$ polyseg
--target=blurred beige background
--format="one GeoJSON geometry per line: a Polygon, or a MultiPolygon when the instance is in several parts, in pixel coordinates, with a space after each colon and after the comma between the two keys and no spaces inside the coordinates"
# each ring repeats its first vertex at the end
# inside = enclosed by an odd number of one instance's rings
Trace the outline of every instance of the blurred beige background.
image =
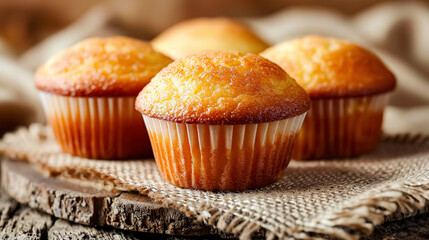
{"type": "Polygon", "coordinates": [[[353,0],[349,1],[335,0],[244,0],[153,0],[65,0],[61,1],[55,0],[0,0],[0,35],[19,52],[42,40],[56,31],[66,26],[85,14],[91,8],[102,5],[112,9],[114,15],[111,19],[112,25],[124,30],[129,35],[137,37],[150,39],[167,27],[177,22],[188,18],[224,16],[237,17],[258,17],[265,16],[286,8],[300,7],[315,8],[324,8],[347,15],[352,15],[375,5],[388,2],[402,2],[387,0],[353,0]]]}
{"type": "Polygon", "coordinates": [[[37,94],[32,83],[32,76],[35,69],[54,53],[82,39],[92,36],[125,35],[149,40],[167,27],[183,19],[205,16],[228,16],[237,18],[247,23],[271,44],[309,34],[318,34],[349,39],[374,51],[381,57],[397,76],[399,84],[391,99],[391,106],[387,109],[384,130],[389,133],[404,132],[422,132],[429,133],[429,47],[429,1],[382,1],[370,0],[352,1],[330,0],[325,1],[305,0],[269,0],[265,1],[255,0],[218,1],[200,0],[136,0],[114,1],[88,0],[59,1],[53,0],[0,0],[0,135],[4,132],[35,121],[44,121],[37,94]]]}

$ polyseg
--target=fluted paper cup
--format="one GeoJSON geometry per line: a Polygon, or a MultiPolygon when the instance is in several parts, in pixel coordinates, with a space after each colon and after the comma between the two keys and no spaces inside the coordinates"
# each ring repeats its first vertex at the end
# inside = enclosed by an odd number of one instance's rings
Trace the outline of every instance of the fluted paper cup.
{"type": "Polygon", "coordinates": [[[81,157],[96,159],[126,159],[144,157],[148,157],[152,155],[150,142],[144,124],[141,120],[141,115],[135,110],[134,105],[136,97],[72,97],[42,92],[41,97],[43,106],[48,122],[52,127],[56,140],[61,146],[64,152],[81,157]]]}
{"type": "Polygon", "coordinates": [[[258,188],[273,183],[281,177],[290,160],[293,147],[302,124],[305,114],[287,119],[268,123],[237,125],[209,125],[177,123],[153,118],[143,115],[144,121],[147,127],[158,169],[165,179],[174,185],[185,188],[214,191],[219,190],[238,191],[258,188]]]}
{"type": "Polygon", "coordinates": [[[388,100],[388,94],[379,94],[379,95],[349,98],[327,99],[312,99],[312,106],[305,119],[293,153],[292,158],[300,160],[309,159],[337,158],[354,157],[372,150],[376,147],[380,139],[383,116],[383,112],[388,100]]]}

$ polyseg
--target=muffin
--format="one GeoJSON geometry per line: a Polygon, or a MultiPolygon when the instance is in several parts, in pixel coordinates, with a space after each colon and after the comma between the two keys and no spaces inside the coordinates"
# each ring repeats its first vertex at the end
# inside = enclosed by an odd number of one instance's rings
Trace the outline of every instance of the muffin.
{"type": "Polygon", "coordinates": [[[176,59],[205,51],[213,50],[222,51],[237,51],[243,53],[259,53],[268,47],[268,44],[254,33],[246,26],[241,23],[231,19],[225,18],[198,18],[185,21],[168,28],[152,41],[153,47],[158,51],[174,59],[176,59]]]}
{"type": "Polygon", "coordinates": [[[277,65],[257,55],[234,52],[206,52],[177,60],[157,74],[137,97],[136,109],[141,112],[148,130],[156,162],[161,175],[172,184],[180,187],[203,190],[221,190],[238,191],[262,187],[278,180],[289,163],[291,152],[306,113],[310,106],[310,100],[304,90],[277,65]]]}
{"type": "Polygon", "coordinates": [[[56,139],[61,146],[64,152],[81,157],[97,159],[124,159],[151,156],[152,152],[147,132],[139,114],[134,108],[135,99],[138,94],[151,78],[172,61],[169,57],[157,52],[151,48],[150,44],[126,37],[112,37],[110,38],[93,38],[80,42],[52,57],[42,66],[38,69],[35,75],[35,85],[39,90],[47,119],[53,130],[56,139]]]}
{"type": "Polygon", "coordinates": [[[384,110],[389,93],[395,88],[396,81],[394,76],[378,57],[369,51],[352,43],[336,39],[312,36],[302,38],[284,42],[265,50],[261,55],[278,64],[294,78],[308,93],[312,102],[312,106],[304,123],[293,154],[293,159],[312,159],[353,157],[373,150],[379,141],[384,110]]]}

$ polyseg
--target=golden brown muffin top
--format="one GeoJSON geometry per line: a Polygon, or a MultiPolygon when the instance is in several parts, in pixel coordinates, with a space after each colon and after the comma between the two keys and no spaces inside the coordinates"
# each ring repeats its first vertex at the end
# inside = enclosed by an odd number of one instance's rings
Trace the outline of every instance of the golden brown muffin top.
{"type": "Polygon", "coordinates": [[[243,53],[259,53],[268,47],[268,44],[254,33],[246,26],[239,22],[228,18],[198,18],[181,22],[167,29],[152,41],[152,43],[155,49],[175,59],[210,50],[225,51],[237,51],[243,53]]]}
{"type": "Polygon", "coordinates": [[[279,66],[264,58],[254,54],[243,54],[236,52],[205,52],[200,54],[187,57],[177,60],[165,68],[153,78],[151,82],[141,91],[137,98],[136,109],[143,114],[154,118],[183,123],[206,124],[246,124],[277,121],[305,113],[310,108],[310,100],[305,91],[279,66]]]}
{"type": "Polygon", "coordinates": [[[382,93],[393,90],[396,84],[395,77],[377,56],[365,49],[352,43],[336,39],[316,36],[308,36],[306,37],[284,42],[265,50],[260,55],[278,64],[287,72],[307,91],[311,98],[342,97],[355,97],[382,93]]]}
{"type": "Polygon", "coordinates": [[[35,75],[35,84],[37,88],[43,91],[70,96],[136,96],[149,81],[154,76],[164,67],[173,61],[170,58],[153,50],[150,44],[135,39],[124,37],[111,37],[109,38],[92,38],[82,41],[50,58],[45,64],[38,69],[35,75]]]}

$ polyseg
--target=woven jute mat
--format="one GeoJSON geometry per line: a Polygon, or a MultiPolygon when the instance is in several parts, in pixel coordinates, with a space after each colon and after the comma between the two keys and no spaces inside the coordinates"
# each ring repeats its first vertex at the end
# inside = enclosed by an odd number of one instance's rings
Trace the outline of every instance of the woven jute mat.
{"type": "Polygon", "coordinates": [[[285,172],[284,177],[278,182],[262,189],[238,193],[228,192],[206,192],[177,188],[163,181],[158,173],[154,160],[114,161],[105,161],[77,158],[61,152],[59,147],[55,142],[49,128],[39,125],[33,125],[28,128],[22,128],[13,133],[6,134],[0,144],[0,153],[9,158],[25,160],[36,165],[53,176],[83,179],[89,181],[106,181],[112,183],[119,189],[125,191],[138,191],[170,207],[179,209],[207,224],[238,236],[243,239],[249,238],[258,230],[265,229],[267,239],[288,239],[331,238],[354,239],[370,234],[375,226],[387,221],[402,219],[429,210],[429,139],[419,136],[411,137],[406,135],[386,137],[375,152],[355,159],[323,161],[292,162],[285,172]]]}

